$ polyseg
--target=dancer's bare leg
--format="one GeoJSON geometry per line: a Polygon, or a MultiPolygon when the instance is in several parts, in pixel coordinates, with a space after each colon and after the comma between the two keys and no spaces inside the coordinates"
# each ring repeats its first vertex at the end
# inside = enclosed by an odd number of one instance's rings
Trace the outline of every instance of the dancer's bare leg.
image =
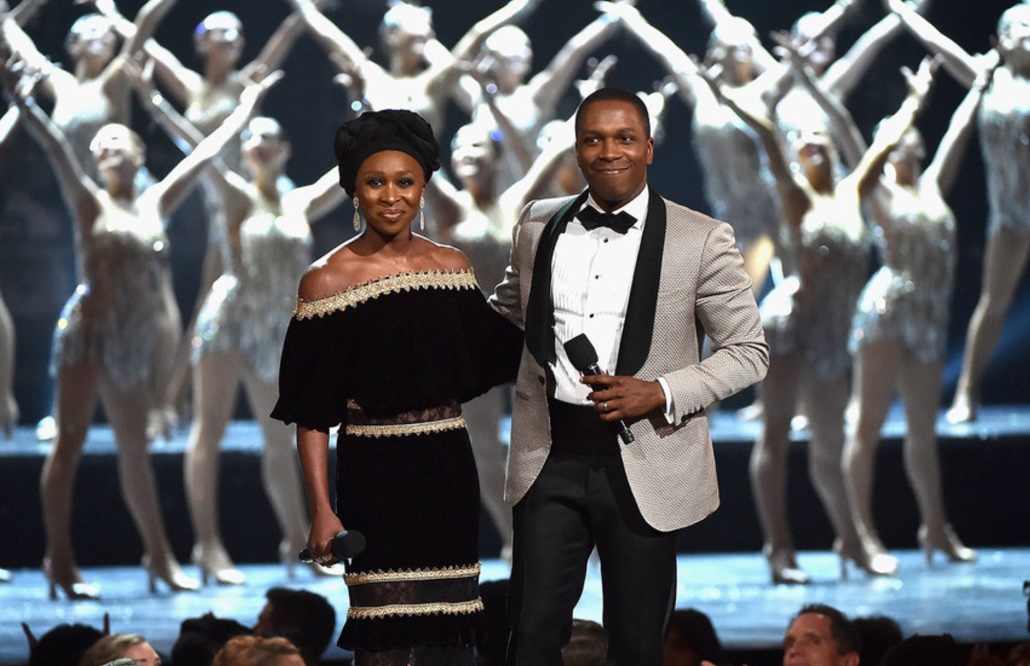
{"type": "Polygon", "coordinates": [[[857,415],[853,430],[847,440],[843,455],[844,480],[852,516],[859,535],[877,536],[872,511],[872,502],[875,462],[883,425],[895,392],[897,374],[900,370],[904,351],[898,341],[888,340],[863,344],[855,354],[854,373],[854,394],[857,398],[857,415]]]}
{"type": "Polygon", "coordinates": [[[510,553],[513,526],[511,507],[504,501],[505,471],[506,464],[505,447],[499,437],[499,426],[504,410],[504,397],[509,388],[502,385],[463,405],[463,413],[471,441],[479,478],[481,501],[502,541],[502,557],[510,553]]]}
{"type": "Polygon", "coordinates": [[[220,464],[220,446],[236,403],[235,398],[241,375],[243,362],[240,355],[230,353],[202,354],[197,360],[192,371],[194,411],[184,463],[186,494],[194,535],[193,559],[204,572],[216,574],[232,567],[232,562],[222,542],[219,526],[219,496],[218,487],[220,464]]]}
{"type": "Polygon", "coordinates": [[[53,580],[59,583],[71,584],[79,580],[71,538],[71,519],[74,484],[83,449],[99,395],[99,369],[86,363],[72,366],[60,366],[56,380],[55,405],[57,435],[43,465],[40,488],[46,543],[45,557],[53,580]]]}
{"type": "Polygon", "coordinates": [[[787,518],[786,495],[787,456],[790,443],[791,420],[796,410],[801,359],[798,354],[777,355],[771,359],[768,372],[762,384],[762,392],[765,397],[765,408],[763,414],[763,427],[750,456],[749,469],[758,518],[762,528],[766,548],[773,552],[793,552],[794,546],[787,518]]]}
{"type": "Polygon", "coordinates": [[[244,372],[244,385],[253,413],[261,428],[264,441],[261,465],[263,483],[283,536],[281,548],[284,559],[291,565],[297,554],[306,544],[309,524],[298,460],[294,447],[295,437],[294,427],[273,419],[269,416],[278,397],[278,386],[276,381],[262,381],[249,370],[244,372]]]}
{"type": "Polygon", "coordinates": [[[946,417],[952,423],[974,421],[976,417],[980,399],[981,381],[1002,333],[1004,320],[1024,271],[1030,250],[1030,237],[1004,228],[989,236],[985,253],[982,283],[980,297],[969,324],[964,351],[962,368],[952,405],[946,417]]]}
{"type": "Polygon", "coordinates": [[[149,392],[142,385],[125,389],[118,386],[109,378],[102,374],[100,382],[103,405],[115,437],[118,456],[119,477],[123,498],[140,534],[145,549],[144,566],[150,576],[152,591],[154,578],[161,578],[173,589],[194,589],[200,585],[183,574],[171,548],[158,498],[157,485],[148,449],[147,430],[149,409],[152,405],[149,392]]]}
{"type": "Polygon", "coordinates": [[[12,433],[19,419],[19,409],[14,397],[13,386],[15,351],[15,333],[12,319],[2,296],[0,296],[0,432],[9,437],[12,433]]]}

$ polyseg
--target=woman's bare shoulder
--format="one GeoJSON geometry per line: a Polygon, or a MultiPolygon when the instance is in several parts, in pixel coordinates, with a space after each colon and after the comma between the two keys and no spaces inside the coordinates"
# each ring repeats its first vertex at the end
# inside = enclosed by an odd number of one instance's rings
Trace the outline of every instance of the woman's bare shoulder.
{"type": "Polygon", "coordinates": [[[452,246],[440,244],[426,238],[425,258],[428,265],[426,269],[448,271],[465,271],[472,270],[471,264],[465,254],[460,250],[452,246]]]}
{"type": "Polygon", "coordinates": [[[361,273],[359,263],[354,255],[345,245],[341,245],[321,257],[311,264],[301,279],[298,294],[299,298],[304,301],[314,301],[340,293],[354,286],[357,282],[361,273]]]}

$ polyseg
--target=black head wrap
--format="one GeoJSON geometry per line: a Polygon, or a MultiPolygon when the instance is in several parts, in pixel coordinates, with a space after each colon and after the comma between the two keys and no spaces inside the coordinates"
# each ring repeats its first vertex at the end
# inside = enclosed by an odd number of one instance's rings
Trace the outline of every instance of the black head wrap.
{"type": "Polygon", "coordinates": [[[434,171],[439,168],[439,148],[430,124],[418,114],[405,110],[367,111],[360,116],[345,123],[338,128],[335,135],[334,147],[339,166],[340,184],[349,195],[353,197],[358,169],[369,156],[385,150],[396,150],[411,155],[422,167],[427,182],[434,171]]]}

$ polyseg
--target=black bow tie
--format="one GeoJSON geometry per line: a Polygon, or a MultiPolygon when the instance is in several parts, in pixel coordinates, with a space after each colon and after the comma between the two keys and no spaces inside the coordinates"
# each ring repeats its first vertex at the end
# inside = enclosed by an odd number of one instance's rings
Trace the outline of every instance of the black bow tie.
{"type": "Polygon", "coordinates": [[[592,230],[598,227],[607,227],[620,234],[625,234],[636,221],[634,217],[624,211],[618,213],[602,212],[587,204],[576,216],[587,231],[592,230]]]}

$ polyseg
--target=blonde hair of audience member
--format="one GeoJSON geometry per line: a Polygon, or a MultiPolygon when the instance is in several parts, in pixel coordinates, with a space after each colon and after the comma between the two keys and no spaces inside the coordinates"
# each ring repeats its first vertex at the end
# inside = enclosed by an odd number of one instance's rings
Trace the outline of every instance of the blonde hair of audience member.
{"type": "Polygon", "coordinates": [[[105,636],[100,639],[84,653],[80,662],[80,666],[103,666],[118,659],[131,659],[139,666],[160,666],[162,662],[160,656],[141,634],[130,633],[118,633],[105,636]]]}
{"type": "Polygon", "coordinates": [[[300,650],[285,638],[277,637],[267,638],[249,635],[244,635],[231,638],[215,656],[212,662],[212,666],[306,666],[301,656],[300,650]]]}

